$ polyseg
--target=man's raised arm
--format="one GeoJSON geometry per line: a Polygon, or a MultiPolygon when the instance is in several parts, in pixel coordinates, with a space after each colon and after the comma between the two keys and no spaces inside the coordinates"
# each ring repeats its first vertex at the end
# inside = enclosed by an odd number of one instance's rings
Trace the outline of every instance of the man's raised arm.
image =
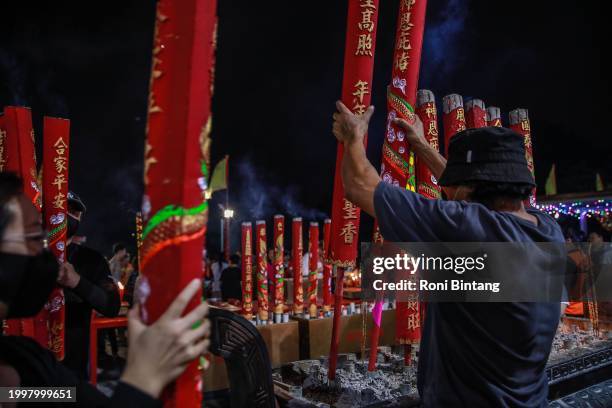
{"type": "Polygon", "coordinates": [[[333,133],[344,146],[344,152],[341,172],[346,198],[371,216],[375,216],[374,205],[374,191],[381,180],[378,174],[367,158],[363,141],[368,128],[369,121],[375,109],[371,105],[363,115],[355,115],[339,100],[336,105],[338,110],[334,115],[333,133]]]}

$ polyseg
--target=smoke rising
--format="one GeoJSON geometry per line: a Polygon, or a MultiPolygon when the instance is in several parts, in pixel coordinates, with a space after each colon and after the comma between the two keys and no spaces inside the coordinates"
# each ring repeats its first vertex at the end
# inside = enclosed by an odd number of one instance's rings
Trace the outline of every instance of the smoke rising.
{"type": "Polygon", "coordinates": [[[424,83],[429,84],[435,83],[438,87],[443,86],[450,74],[464,60],[461,39],[466,23],[470,0],[446,0],[446,5],[439,8],[438,14],[433,16],[433,21],[428,21],[425,29],[421,75],[423,76],[424,83]]]}

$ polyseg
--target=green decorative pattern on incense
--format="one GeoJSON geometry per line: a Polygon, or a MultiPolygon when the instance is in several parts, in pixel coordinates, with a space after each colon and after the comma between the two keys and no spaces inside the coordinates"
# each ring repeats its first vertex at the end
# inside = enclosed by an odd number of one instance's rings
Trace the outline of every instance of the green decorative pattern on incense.
{"type": "Polygon", "coordinates": [[[205,201],[198,206],[191,208],[185,208],[173,205],[168,205],[159,210],[147,223],[143,231],[143,240],[146,238],[148,234],[160,224],[175,216],[180,217],[198,215],[205,212],[208,208],[208,203],[205,201]]]}
{"type": "Polygon", "coordinates": [[[387,95],[388,97],[392,102],[396,102],[401,104],[402,105],[411,112],[415,113],[414,109],[408,102],[394,94],[391,90],[392,89],[388,88],[387,95]]]}
{"type": "Polygon", "coordinates": [[[56,235],[61,232],[62,229],[66,228],[67,222],[65,219],[61,224],[54,228],[50,231],[48,233],[48,238],[52,239],[56,235]]]}

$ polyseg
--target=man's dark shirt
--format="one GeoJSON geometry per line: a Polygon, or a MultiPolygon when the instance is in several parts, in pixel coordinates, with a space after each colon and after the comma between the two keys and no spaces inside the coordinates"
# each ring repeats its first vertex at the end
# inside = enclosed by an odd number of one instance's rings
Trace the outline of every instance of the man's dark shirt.
{"type": "Polygon", "coordinates": [[[232,298],[235,299],[241,299],[242,297],[241,282],[242,276],[240,267],[234,266],[229,266],[222,271],[221,278],[221,287],[222,299],[225,300],[232,298]]]}
{"type": "MultiPolygon", "coordinates": [[[[547,407],[548,385],[544,370],[560,317],[560,303],[432,303],[427,304],[426,319],[422,334],[418,372],[418,387],[424,407],[547,407]]],[[[386,241],[397,242],[565,242],[560,228],[550,216],[535,210],[527,210],[538,219],[538,225],[509,213],[492,211],[480,204],[454,201],[429,200],[403,189],[381,182],[375,190],[374,205],[379,228],[386,241]]],[[[532,274],[547,273],[530,264],[532,274]]]]}
{"type": "Polygon", "coordinates": [[[95,408],[99,407],[126,408],[147,408],[162,407],[162,402],[123,382],[119,382],[112,397],[108,398],[87,382],[79,378],[57,361],[51,352],[43,348],[31,338],[19,336],[0,336],[0,359],[12,367],[18,372],[20,379],[20,386],[25,387],[76,387],[76,403],[20,403],[18,407],[72,407],[95,408]]]}
{"type": "Polygon", "coordinates": [[[65,289],[66,305],[65,317],[66,333],[65,355],[64,364],[71,369],[80,377],[87,378],[87,370],[89,343],[89,334],[92,309],[107,317],[116,317],[120,308],[120,301],[118,288],[112,279],[108,263],[103,256],[94,250],[77,244],[69,244],[67,254],[67,259],[74,267],[76,271],[81,277],[79,283],[74,289],[65,289]]]}

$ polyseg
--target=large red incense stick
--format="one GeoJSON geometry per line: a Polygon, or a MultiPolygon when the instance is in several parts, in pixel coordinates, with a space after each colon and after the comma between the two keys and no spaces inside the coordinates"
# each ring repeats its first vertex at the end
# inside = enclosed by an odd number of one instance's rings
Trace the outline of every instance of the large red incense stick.
{"type": "MultiPolygon", "coordinates": [[[[387,129],[382,154],[381,175],[382,181],[416,192],[415,161],[413,153],[406,141],[404,131],[392,123],[394,119],[401,118],[411,123],[415,122],[414,109],[416,101],[427,0],[412,0],[400,2],[393,60],[392,81],[387,93],[387,129]]],[[[380,324],[382,317],[382,295],[375,304],[372,315],[373,323],[371,335],[370,362],[375,361],[380,333],[380,324]]],[[[400,314],[396,320],[396,338],[399,343],[409,345],[418,341],[421,334],[407,329],[407,316],[400,314]]],[[[375,224],[373,241],[379,243],[384,240],[375,224]]],[[[397,302],[397,310],[406,310],[405,302],[397,302]]],[[[369,370],[375,369],[375,364],[369,364],[369,370]]]]}
{"type": "Polygon", "coordinates": [[[485,107],[485,103],[480,99],[472,99],[467,101],[465,105],[466,115],[466,126],[469,128],[479,128],[487,126],[487,120],[485,107]]]}
{"type": "Polygon", "coordinates": [[[253,310],[253,284],[252,239],[252,224],[249,222],[243,222],[241,228],[241,249],[242,255],[241,260],[242,282],[242,310],[244,317],[248,320],[252,320],[253,310]]]}
{"type": "MultiPolygon", "coordinates": [[[[439,152],[439,134],[437,120],[437,112],[434,94],[428,90],[419,90],[417,97],[417,108],[416,112],[423,124],[426,139],[432,148],[439,152]]],[[[428,198],[433,199],[440,198],[440,189],[436,179],[431,172],[428,167],[417,158],[416,172],[417,182],[417,189],[418,193],[428,198]]]]}
{"type": "Polygon", "coordinates": [[[489,106],[486,111],[487,126],[502,127],[501,112],[499,107],[489,106]]]}
{"type": "MultiPolygon", "coordinates": [[[[44,225],[48,232],[48,246],[62,264],[65,260],[65,256],[67,233],[67,203],[69,171],[69,137],[70,121],[65,119],[44,117],[43,144],[43,213],[44,225]]],[[[62,288],[55,288],[51,294],[49,300],[43,310],[47,314],[49,347],[59,361],[64,359],[65,317],[64,294],[62,288]]]]}
{"type": "Polygon", "coordinates": [[[444,152],[448,153],[448,148],[451,137],[457,133],[466,129],[465,111],[463,105],[463,100],[461,96],[456,94],[445,95],[443,99],[443,116],[444,138],[444,152]]]}
{"type": "MultiPolygon", "coordinates": [[[[284,216],[280,215],[275,215],[274,218],[273,228],[274,256],[273,264],[275,275],[275,283],[274,294],[275,306],[274,311],[276,315],[276,319],[281,319],[281,316],[284,312],[285,297],[284,290],[284,216]]],[[[280,320],[275,321],[280,322],[280,320]]]]}
{"type": "Polygon", "coordinates": [[[304,310],[303,276],[302,265],[303,248],[302,227],[302,218],[297,217],[292,219],[292,251],[293,283],[293,313],[300,316],[304,310]]]}
{"type": "MultiPolygon", "coordinates": [[[[378,17],[378,0],[348,0],[348,7],[344,62],[344,69],[341,101],[352,111],[357,114],[363,114],[370,104],[371,98],[377,23],[378,17]]],[[[357,251],[360,209],[345,198],[344,190],[342,185],[341,172],[343,153],[343,145],[338,143],[333,191],[331,237],[328,259],[337,271],[337,282],[334,306],[332,337],[330,346],[329,367],[328,378],[334,380],[337,360],[342,300],[344,268],[355,266],[357,251]]],[[[367,143],[366,137],[363,143],[367,143]]]]}
{"type": "Polygon", "coordinates": [[[257,297],[258,317],[260,321],[267,322],[269,309],[268,302],[268,291],[267,268],[267,254],[266,231],[266,224],[264,220],[256,221],[256,241],[257,263],[257,297]]]}
{"type": "Polygon", "coordinates": [[[7,156],[6,143],[6,132],[4,122],[4,116],[3,112],[0,112],[0,173],[6,171],[7,156]]]}
{"type": "MultiPolygon", "coordinates": [[[[30,199],[37,209],[41,210],[41,195],[37,180],[34,133],[32,125],[31,109],[24,107],[7,106],[4,110],[4,125],[6,133],[6,171],[15,172],[22,180],[24,194],[30,199]]],[[[7,334],[28,336],[34,338],[44,347],[48,346],[48,337],[47,322],[43,313],[35,318],[10,319],[5,322],[7,334]]]]}
{"type": "Polygon", "coordinates": [[[308,288],[309,315],[312,319],[317,317],[317,302],[318,280],[319,247],[319,224],[316,222],[311,222],[309,228],[309,264],[308,279],[309,283],[308,288]]]}
{"type": "MultiPolygon", "coordinates": [[[[143,199],[143,216],[146,224],[143,231],[142,274],[138,292],[143,318],[148,323],[155,321],[167,308],[181,290],[192,280],[201,277],[201,262],[203,239],[206,230],[207,206],[204,196],[208,171],[206,164],[211,118],[210,113],[213,73],[214,37],[216,22],[216,1],[184,0],[160,0],[157,4],[152,70],[149,99],[144,179],[145,183],[145,195],[143,199]]],[[[197,361],[193,361],[179,378],[164,391],[165,407],[200,407],[202,383],[197,361]]],[[[188,306],[186,313],[201,302],[199,295],[188,306]]]]}
{"type": "MultiPolygon", "coordinates": [[[[533,156],[533,150],[529,118],[527,109],[522,109],[518,108],[513,110],[509,114],[509,120],[510,128],[520,134],[523,135],[526,153],[526,158],[528,166],[532,174],[535,178],[535,172],[533,156]]],[[[536,189],[534,188],[529,198],[524,204],[528,206],[536,206],[536,189]]]]}
{"type": "Polygon", "coordinates": [[[322,255],[323,267],[323,311],[327,313],[330,311],[333,300],[331,289],[332,267],[328,260],[331,231],[331,220],[325,218],[323,228],[323,245],[322,247],[323,251],[322,255]]]}

